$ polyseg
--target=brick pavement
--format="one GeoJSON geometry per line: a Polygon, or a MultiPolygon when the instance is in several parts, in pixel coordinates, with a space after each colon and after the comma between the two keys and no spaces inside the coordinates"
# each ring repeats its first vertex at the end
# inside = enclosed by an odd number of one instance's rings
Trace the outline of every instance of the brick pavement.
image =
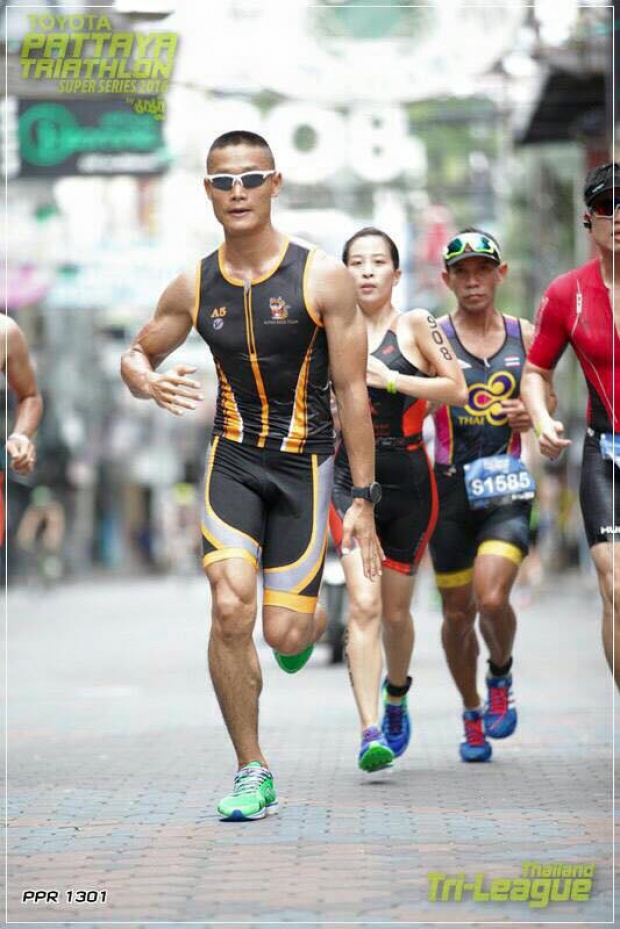
{"type": "Polygon", "coordinates": [[[281,807],[279,815],[249,825],[220,823],[213,811],[218,798],[229,790],[235,763],[205,673],[206,586],[200,577],[60,587],[41,598],[35,591],[16,590],[9,594],[9,748],[8,923],[32,921],[42,925],[77,922],[93,926],[226,922],[232,925],[323,924],[541,924],[543,919],[584,925],[611,921],[612,689],[600,648],[598,596],[591,582],[564,578],[521,610],[515,672],[521,724],[514,738],[494,745],[494,762],[471,767],[458,762],[459,709],[439,645],[439,614],[424,577],[417,598],[417,645],[411,703],[415,729],[413,745],[392,773],[370,779],[356,770],[356,718],[344,668],[328,666],[321,647],[303,673],[291,678],[279,672],[268,649],[259,646],[266,680],[260,713],[264,748],[276,776],[281,807]],[[594,893],[587,903],[557,903],[541,911],[520,903],[431,903],[428,899],[428,872],[514,878],[523,861],[596,863],[594,893]],[[21,894],[28,888],[58,889],[63,902],[53,905],[21,904],[21,894]],[[67,903],[67,889],[107,890],[105,905],[67,903]]]}

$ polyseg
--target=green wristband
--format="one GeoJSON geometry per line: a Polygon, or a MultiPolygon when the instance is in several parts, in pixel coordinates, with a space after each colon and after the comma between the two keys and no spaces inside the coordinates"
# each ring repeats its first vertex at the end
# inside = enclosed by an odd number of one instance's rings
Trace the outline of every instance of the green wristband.
{"type": "Polygon", "coordinates": [[[386,384],[386,391],[391,394],[395,394],[398,393],[397,387],[396,385],[399,374],[399,372],[395,371],[391,372],[386,384]]]}
{"type": "Polygon", "coordinates": [[[544,426],[541,424],[537,424],[539,425],[534,425],[534,430],[536,438],[539,439],[541,436],[543,432],[544,426]]]}

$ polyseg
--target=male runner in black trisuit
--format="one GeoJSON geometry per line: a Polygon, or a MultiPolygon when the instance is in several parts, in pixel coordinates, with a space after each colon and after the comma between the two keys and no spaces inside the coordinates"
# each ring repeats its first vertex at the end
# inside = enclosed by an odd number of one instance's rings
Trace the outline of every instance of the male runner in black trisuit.
{"type": "Polygon", "coordinates": [[[263,682],[252,636],[257,612],[257,568],[263,569],[263,633],[282,669],[292,673],[302,667],[325,627],[326,615],[317,602],[327,536],[327,518],[333,466],[333,427],[329,404],[329,366],[344,435],[351,450],[351,469],[360,494],[345,525],[345,546],[358,539],[367,576],[375,579],[381,572],[381,552],[373,523],[374,444],[365,380],[367,339],[350,275],[341,264],[306,243],[294,242],[271,224],[271,205],[283,182],[267,142],[252,132],[236,131],[218,137],[209,149],[204,187],[225,235],[223,246],[200,262],[196,273],[179,275],[163,293],[153,319],[143,328],[122,361],[123,377],[133,393],[179,415],[201,400],[198,384],[188,376],[194,370],[183,365],[158,375],[157,366],[185,340],[193,324],[209,346],[215,359],[219,388],[213,440],[208,457],[203,509],[203,563],[212,593],[212,622],[209,646],[209,668],[222,713],[237,754],[239,768],[233,793],[222,800],[217,809],[224,819],[257,819],[278,808],[272,776],[258,742],[258,701],[263,682]]]}

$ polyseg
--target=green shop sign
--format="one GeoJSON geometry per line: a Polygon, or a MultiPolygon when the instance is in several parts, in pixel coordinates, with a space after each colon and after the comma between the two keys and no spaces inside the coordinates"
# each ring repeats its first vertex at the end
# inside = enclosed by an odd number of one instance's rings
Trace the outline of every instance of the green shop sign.
{"type": "Polygon", "coordinates": [[[71,101],[63,104],[47,101],[21,100],[19,106],[19,145],[22,177],[77,175],[158,174],[166,170],[169,165],[169,156],[162,139],[162,122],[147,112],[135,113],[125,102],[105,100],[71,101]]]}

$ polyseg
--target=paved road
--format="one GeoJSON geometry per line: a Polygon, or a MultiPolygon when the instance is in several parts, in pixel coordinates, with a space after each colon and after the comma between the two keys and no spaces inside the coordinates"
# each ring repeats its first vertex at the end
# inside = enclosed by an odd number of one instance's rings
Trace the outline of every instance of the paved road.
{"type": "Polygon", "coordinates": [[[281,803],[280,815],[250,824],[221,824],[214,811],[218,798],[230,789],[235,764],[206,674],[205,637],[208,624],[208,594],[202,578],[105,582],[58,587],[50,592],[16,589],[8,597],[8,921],[64,924],[77,921],[94,926],[222,922],[255,926],[282,922],[382,924],[537,924],[549,920],[586,924],[612,921],[612,688],[600,645],[598,596],[591,579],[561,578],[521,608],[515,677],[520,716],[518,733],[496,746],[492,764],[468,766],[458,762],[459,706],[439,645],[439,614],[427,574],[416,597],[417,643],[411,704],[416,728],[412,746],[391,774],[369,779],[356,769],[356,717],[345,670],[327,664],[327,651],[320,646],[306,670],[292,678],[281,673],[265,645],[259,644],[266,681],[260,712],[264,747],[276,775],[281,803]],[[524,902],[475,902],[466,891],[460,902],[430,902],[428,873],[517,878],[523,862],[596,864],[591,900],[532,909],[524,902]],[[24,892],[35,889],[58,891],[59,903],[21,903],[24,892]],[[79,890],[107,893],[106,902],[77,902],[79,890]]]}

